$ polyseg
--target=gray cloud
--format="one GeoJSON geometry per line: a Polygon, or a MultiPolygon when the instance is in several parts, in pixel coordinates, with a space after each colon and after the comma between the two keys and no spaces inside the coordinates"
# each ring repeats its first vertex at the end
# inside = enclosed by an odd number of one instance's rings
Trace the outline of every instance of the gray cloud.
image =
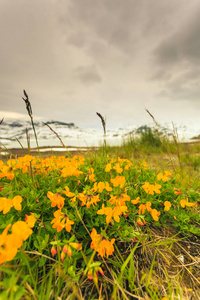
{"type": "Polygon", "coordinates": [[[176,32],[166,39],[163,40],[157,48],[154,53],[156,59],[159,64],[164,65],[171,66],[179,64],[185,61],[192,64],[196,63],[200,61],[200,38],[199,40],[200,32],[200,3],[197,12],[186,20],[185,24],[180,28],[176,32]]]}
{"type": "Polygon", "coordinates": [[[75,72],[75,76],[78,77],[81,82],[85,84],[90,84],[99,83],[103,80],[102,79],[95,66],[93,65],[89,66],[80,66],[76,68],[74,72],[75,72]]]}
{"type": "Polygon", "coordinates": [[[182,22],[178,23],[176,30],[162,40],[153,52],[155,66],[157,70],[152,77],[153,80],[158,80],[161,84],[161,90],[158,94],[158,96],[162,96],[181,101],[183,100],[189,101],[197,106],[200,95],[200,69],[199,65],[200,61],[200,38],[199,40],[200,32],[200,5],[199,2],[194,11],[182,22]]]}
{"type": "MultiPolygon", "coordinates": [[[[107,117],[109,123],[112,127],[148,119],[143,107],[161,110],[161,104],[177,99],[181,101],[190,97],[190,101],[197,106],[199,75],[199,29],[200,25],[199,11],[200,3],[196,1],[180,0],[170,0],[166,1],[156,0],[149,1],[143,0],[83,0],[72,1],[68,0],[33,0],[25,1],[1,0],[0,5],[0,34],[1,38],[0,57],[0,93],[1,109],[25,113],[24,103],[21,99],[23,89],[26,89],[30,97],[34,114],[46,118],[55,118],[76,123],[81,126],[91,126],[98,123],[95,113],[98,110],[107,117]],[[143,120],[141,114],[145,114],[143,120]]],[[[164,112],[170,111],[169,107],[164,112]]]]}

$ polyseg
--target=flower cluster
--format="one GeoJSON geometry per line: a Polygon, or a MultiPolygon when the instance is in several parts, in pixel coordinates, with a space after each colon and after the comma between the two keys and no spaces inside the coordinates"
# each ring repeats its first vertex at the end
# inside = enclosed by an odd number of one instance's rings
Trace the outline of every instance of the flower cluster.
{"type": "Polygon", "coordinates": [[[102,257],[107,256],[105,257],[111,256],[114,251],[114,247],[113,245],[115,241],[114,237],[111,241],[110,241],[106,239],[102,238],[103,237],[99,234],[97,234],[97,232],[95,228],[94,227],[91,233],[91,237],[92,241],[90,247],[95,250],[97,251],[98,255],[100,255],[102,257]]]}
{"type": "MultiPolygon", "coordinates": [[[[154,222],[164,225],[169,221],[180,227],[186,228],[185,214],[190,210],[196,208],[195,197],[185,192],[182,186],[175,187],[171,171],[165,170],[158,174],[150,170],[145,161],[138,165],[134,164],[130,160],[120,158],[114,159],[107,156],[100,160],[95,158],[89,162],[81,156],[76,156],[72,158],[60,157],[37,158],[27,155],[21,158],[8,160],[6,164],[0,161],[0,211],[2,215],[1,228],[5,228],[4,224],[13,223],[6,227],[1,235],[1,263],[10,260],[16,255],[17,251],[32,232],[36,215],[39,225],[38,227],[42,237],[34,243],[40,250],[49,251],[47,246],[51,245],[51,252],[54,257],[59,251],[60,259],[65,263],[69,258],[73,260],[73,254],[78,255],[75,250],[81,250],[83,246],[86,251],[95,250],[100,257],[108,257],[113,254],[120,234],[120,238],[137,240],[141,230],[138,226],[145,226],[154,222]],[[8,223],[9,213],[11,217],[8,223]],[[12,190],[16,187],[17,192],[12,190]],[[13,232],[8,234],[9,230],[13,232]]],[[[97,272],[101,273],[99,264],[88,270],[88,278],[97,281],[97,272]]]]}

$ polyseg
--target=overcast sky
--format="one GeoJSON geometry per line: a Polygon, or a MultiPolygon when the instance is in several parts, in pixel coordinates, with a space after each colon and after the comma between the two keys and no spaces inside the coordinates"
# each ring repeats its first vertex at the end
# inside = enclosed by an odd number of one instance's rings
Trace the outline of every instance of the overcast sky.
{"type": "Polygon", "coordinates": [[[21,98],[25,89],[31,101],[33,112],[35,117],[44,121],[53,119],[68,122],[74,122],[78,127],[93,128],[101,126],[99,118],[95,115],[97,111],[107,118],[107,127],[123,127],[131,125],[145,124],[151,120],[145,109],[149,110],[159,122],[191,122],[200,123],[200,0],[40,0],[0,0],[0,36],[1,40],[0,53],[0,118],[14,116],[21,118],[26,115],[25,104],[21,98]]]}

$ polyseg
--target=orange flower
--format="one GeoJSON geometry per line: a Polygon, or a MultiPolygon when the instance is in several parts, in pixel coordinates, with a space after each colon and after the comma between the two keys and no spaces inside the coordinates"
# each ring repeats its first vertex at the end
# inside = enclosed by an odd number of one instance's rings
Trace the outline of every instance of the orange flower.
{"type": "Polygon", "coordinates": [[[33,214],[31,213],[32,214],[28,216],[26,213],[25,217],[26,215],[25,220],[25,221],[30,228],[33,228],[35,224],[36,220],[33,214]]]}
{"type": "Polygon", "coordinates": [[[54,244],[51,249],[51,252],[53,258],[57,253],[57,251],[54,244]]]}
{"type": "Polygon", "coordinates": [[[123,176],[119,176],[115,177],[115,178],[110,180],[113,184],[114,187],[120,186],[121,190],[124,186],[125,182],[125,177],[123,176]]]}
{"type": "Polygon", "coordinates": [[[127,206],[118,206],[113,209],[110,207],[104,207],[104,204],[102,204],[102,209],[98,210],[97,213],[98,214],[103,215],[104,213],[107,217],[106,218],[106,223],[109,224],[113,216],[116,222],[119,222],[120,220],[119,216],[121,213],[126,211],[127,210],[127,206]]]}
{"type": "Polygon", "coordinates": [[[115,204],[118,206],[124,206],[127,204],[124,202],[129,201],[130,201],[130,196],[125,193],[123,193],[115,196],[111,195],[111,197],[109,201],[112,205],[115,204]]]}
{"type": "Polygon", "coordinates": [[[54,217],[55,217],[51,222],[51,224],[53,224],[52,228],[57,228],[57,232],[60,232],[63,228],[67,229],[65,230],[69,232],[71,231],[71,225],[75,224],[74,223],[74,221],[69,220],[69,219],[65,213],[61,212],[60,208],[59,210],[55,211],[54,213],[54,217]]]}
{"type": "Polygon", "coordinates": [[[90,248],[95,249],[96,249],[96,248],[99,243],[101,239],[101,235],[99,234],[97,234],[97,232],[95,228],[94,227],[91,233],[91,237],[92,241],[90,247],[90,248]]]}
{"type": "Polygon", "coordinates": [[[61,255],[62,256],[60,256],[62,263],[65,257],[65,252],[63,251],[62,250],[61,255]]]}
{"type": "Polygon", "coordinates": [[[66,231],[70,232],[71,230],[71,225],[75,224],[74,223],[74,221],[69,220],[68,216],[67,218],[65,227],[66,231]]]}
{"type": "Polygon", "coordinates": [[[138,218],[137,220],[137,224],[140,226],[144,226],[146,223],[144,219],[142,222],[141,218],[138,218]]]}
{"type": "Polygon", "coordinates": [[[106,255],[107,257],[113,253],[114,249],[113,245],[115,241],[115,239],[112,239],[111,242],[106,239],[101,240],[101,235],[97,234],[97,232],[95,228],[93,228],[91,235],[92,242],[90,246],[92,249],[96,249],[97,253],[102,257],[104,257],[106,255]]]}
{"type": "Polygon", "coordinates": [[[174,194],[177,195],[182,195],[183,193],[181,189],[178,189],[174,188],[174,194]]]}
{"type": "Polygon", "coordinates": [[[70,258],[71,258],[72,252],[72,250],[70,246],[66,244],[65,246],[64,244],[63,251],[63,252],[67,254],[69,257],[70,258]]]}
{"type": "Polygon", "coordinates": [[[91,191],[91,190],[89,191],[84,191],[84,192],[79,194],[78,199],[82,202],[81,206],[85,206],[85,204],[87,208],[90,208],[91,205],[96,205],[98,204],[96,203],[100,201],[99,197],[99,193],[98,195],[93,195],[91,191]]]}
{"type": "Polygon", "coordinates": [[[63,193],[68,197],[70,198],[75,196],[75,194],[70,192],[69,189],[69,187],[65,186],[65,191],[62,191],[62,193],[63,193]]]}
{"type": "Polygon", "coordinates": [[[99,256],[100,255],[102,257],[107,256],[107,257],[111,255],[112,255],[113,251],[114,253],[114,249],[113,245],[115,241],[114,237],[111,241],[111,242],[105,239],[104,239],[101,241],[97,250],[99,256]]]}
{"type": "Polygon", "coordinates": [[[62,207],[63,209],[64,203],[65,198],[63,198],[59,193],[53,194],[53,193],[49,191],[47,194],[47,197],[50,199],[51,203],[51,207],[55,207],[56,206],[61,209],[62,207]]]}
{"type": "Polygon", "coordinates": [[[102,275],[104,275],[104,273],[101,267],[97,266],[97,267],[90,268],[87,275],[88,275],[88,279],[93,280],[96,285],[97,285],[98,281],[98,272],[102,275]]]}

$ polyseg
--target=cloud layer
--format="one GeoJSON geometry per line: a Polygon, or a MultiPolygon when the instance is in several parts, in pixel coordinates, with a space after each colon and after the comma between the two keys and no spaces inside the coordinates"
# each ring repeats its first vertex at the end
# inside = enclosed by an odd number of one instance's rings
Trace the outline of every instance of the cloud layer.
{"type": "Polygon", "coordinates": [[[25,114],[25,107],[21,97],[24,88],[27,92],[31,100],[34,115],[43,119],[57,119],[61,121],[74,122],[79,126],[86,127],[96,127],[100,126],[96,111],[107,117],[108,126],[116,127],[146,123],[150,120],[145,111],[145,107],[149,109],[159,121],[179,121],[192,120],[197,122],[200,108],[200,81],[200,38],[200,1],[194,0],[189,2],[185,0],[151,1],[139,0],[84,0],[61,0],[57,1],[53,0],[19,0],[15,3],[11,0],[1,0],[0,5],[0,34],[1,38],[0,57],[0,96],[1,110],[25,114]]]}

